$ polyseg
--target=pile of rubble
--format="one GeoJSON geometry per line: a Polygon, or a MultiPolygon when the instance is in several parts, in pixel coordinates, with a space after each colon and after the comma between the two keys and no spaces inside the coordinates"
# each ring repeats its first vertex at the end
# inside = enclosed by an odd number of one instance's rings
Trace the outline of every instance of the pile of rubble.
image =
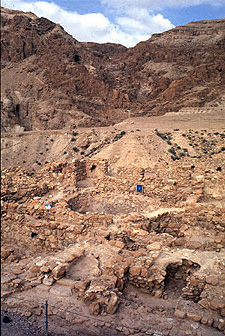
{"type": "MultiPolygon", "coordinates": [[[[215,328],[220,331],[225,330],[225,258],[225,221],[224,190],[225,182],[223,174],[225,166],[221,164],[221,171],[217,171],[202,161],[196,165],[196,159],[187,158],[176,162],[168,169],[166,163],[161,163],[152,170],[139,168],[121,169],[112,177],[110,173],[107,160],[88,159],[78,160],[71,163],[61,162],[49,164],[34,174],[20,167],[2,170],[2,297],[4,306],[8,307],[13,300],[36,290],[51,297],[76,298],[88,306],[90,314],[104,316],[122,310],[126,289],[131,285],[164,302],[175,299],[182,300],[184,308],[175,306],[173,319],[190,319],[215,328]],[[143,192],[137,192],[136,185],[143,185],[143,192]],[[183,303],[191,301],[191,310],[183,303]],[[45,204],[50,204],[50,210],[45,204]]],[[[29,305],[30,314],[37,312],[37,306],[29,305]]],[[[37,304],[39,298],[34,296],[37,304]]]]}

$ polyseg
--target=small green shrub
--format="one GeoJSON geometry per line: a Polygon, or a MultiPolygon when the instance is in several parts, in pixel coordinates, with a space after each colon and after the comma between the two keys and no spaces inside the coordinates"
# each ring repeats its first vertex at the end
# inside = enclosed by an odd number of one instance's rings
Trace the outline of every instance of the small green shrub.
{"type": "Polygon", "coordinates": [[[157,137],[158,136],[164,140],[167,140],[167,136],[163,133],[160,133],[158,130],[156,133],[157,137]]]}
{"type": "Polygon", "coordinates": [[[176,156],[176,152],[174,148],[175,147],[171,147],[168,151],[170,153],[175,156],[176,156]]]}

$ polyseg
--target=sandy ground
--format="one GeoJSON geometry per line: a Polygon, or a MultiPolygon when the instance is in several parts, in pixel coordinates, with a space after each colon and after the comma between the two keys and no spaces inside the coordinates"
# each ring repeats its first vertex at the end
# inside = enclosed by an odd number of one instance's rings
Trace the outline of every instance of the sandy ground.
{"type": "Polygon", "coordinates": [[[123,167],[126,164],[136,166],[151,166],[161,157],[164,161],[169,161],[168,146],[165,142],[160,140],[155,133],[155,128],[162,132],[167,131],[178,130],[178,140],[181,147],[185,146],[189,151],[191,155],[194,154],[193,149],[189,147],[187,141],[180,136],[184,130],[192,129],[193,131],[205,129],[209,131],[215,130],[219,131],[225,129],[225,108],[215,111],[204,111],[169,113],[163,116],[157,117],[150,117],[130,118],[119,124],[107,127],[85,128],[81,128],[74,130],[59,130],[37,131],[17,133],[3,133],[1,141],[1,163],[2,167],[22,166],[36,170],[49,162],[60,161],[65,161],[70,162],[77,158],[88,157],[105,158],[111,161],[113,168],[123,167]],[[122,131],[127,134],[120,139],[114,142],[114,137],[119,135],[122,131]]]}

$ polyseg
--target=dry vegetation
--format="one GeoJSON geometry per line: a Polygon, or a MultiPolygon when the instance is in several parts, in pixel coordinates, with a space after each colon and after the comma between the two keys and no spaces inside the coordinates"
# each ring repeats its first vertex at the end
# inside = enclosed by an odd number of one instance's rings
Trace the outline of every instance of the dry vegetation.
{"type": "Polygon", "coordinates": [[[224,297],[224,249],[225,211],[224,148],[225,128],[221,127],[222,113],[219,120],[212,122],[210,116],[197,118],[193,116],[186,120],[184,114],[176,118],[169,116],[154,118],[132,119],[110,128],[80,129],[76,131],[10,134],[3,136],[2,161],[5,167],[2,172],[2,288],[3,308],[24,314],[30,321],[37,320],[40,326],[44,327],[44,301],[49,301],[49,327],[52,334],[64,335],[77,331],[92,335],[200,335],[204,336],[219,335],[224,329],[225,302],[224,297]],[[16,158],[22,167],[9,167],[16,158]],[[136,184],[143,185],[143,194],[136,191],[136,184]],[[50,203],[53,207],[47,211],[45,203],[50,203]],[[172,122],[173,128],[166,128],[172,122]],[[199,129],[199,123],[205,126],[199,129]],[[44,152],[44,146],[50,150],[44,152]]]}

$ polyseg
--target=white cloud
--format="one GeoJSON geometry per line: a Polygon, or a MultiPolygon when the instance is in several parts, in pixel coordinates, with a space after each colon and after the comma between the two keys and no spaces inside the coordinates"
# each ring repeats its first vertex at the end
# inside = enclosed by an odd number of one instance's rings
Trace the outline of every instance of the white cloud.
{"type": "MultiPolygon", "coordinates": [[[[130,8],[124,16],[118,16],[115,20],[116,24],[114,24],[105,16],[101,13],[93,13],[81,15],[76,12],[70,12],[63,9],[53,2],[41,1],[31,1],[27,2],[23,0],[2,0],[2,6],[9,8],[25,11],[29,11],[34,13],[40,17],[42,16],[62,25],[66,31],[75,37],[78,41],[89,41],[103,43],[109,42],[120,43],[126,46],[131,47],[141,41],[148,39],[152,33],[162,32],[173,27],[173,26],[169,20],[164,18],[161,14],[155,15],[151,14],[145,9],[130,8]]],[[[107,2],[111,0],[103,0],[107,2]]]]}
{"type": "Polygon", "coordinates": [[[110,7],[116,9],[120,11],[126,11],[135,7],[138,8],[145,8],[149,10],[150,11],[160,10],[164,8],[183,8],[191,6],[206,4],[213,6],[220,6],[225,5],[225,0],[171,0],[101,0],[101,3],[110,7]]]}
{"type": "Polygon", "coordinates": [[[174,27],[169,20],[164,18],[163,15],[159,14],[155,15],[151,14],[145,9],[138,9],[133,8],[128,12],[129,16],[127,16],[117,17],[116,21],[123,29],[123,30],[132,34],[140,34],[151,35],[152,33],[156,33],[164,31],[170,29],[174,27]]]}

